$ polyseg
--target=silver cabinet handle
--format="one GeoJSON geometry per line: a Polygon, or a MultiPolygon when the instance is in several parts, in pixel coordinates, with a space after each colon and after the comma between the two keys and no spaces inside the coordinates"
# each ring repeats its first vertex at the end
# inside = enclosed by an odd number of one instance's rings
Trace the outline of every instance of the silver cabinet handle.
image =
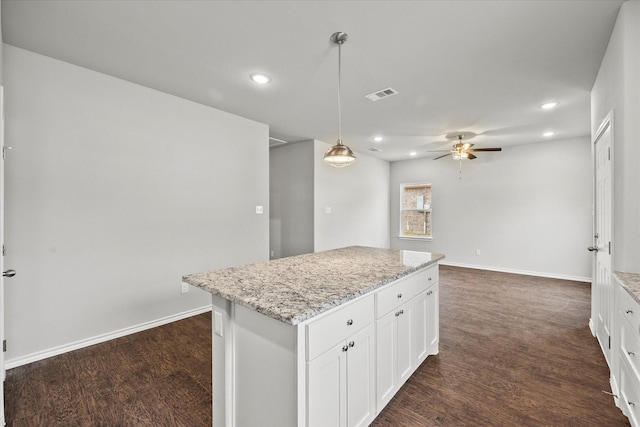
{"type": "Polygon", "coordinates": [[[3,276],[6,277],[14,277],[16,275],[16,271],[12,269],[11,269],[3,272],[3,276]]]}
{"type": "Polygon", "coordinates": [[[355,342],[353,341],[352,341],[348,343],[349,347],[353,347],[355,346],[355,342]]]}
{"type": "Polygon", "coordinates": [[[597,252],[600,250],[596,247],[592,246],[590,247],[588,247],[587,250],[591,252],[597,252]]]}
{"type": "Polygon", "coordinates": [[[627,402],[629,406],[635,406],[635,403],[631,401],[629,401],[627,402]]]}
{"type": "Polygon", "coordinates": [[[353,320],[352,319],[348,319],[350,320],[347,320],[347,326],[351,326],[353,324],[353,320]]]}
{"type": "Polygon", "coordinates": [[[430,277],[428,277],[428,281],[432,281],[432,278],[430,277]]]}
{"type": "Polygon", "coordinates": [[[342,348],[343,353],[344,352],[348,351],[349,347],[346,345],[345,344],[342,348]]]}
{"type": "Polygon", "coordinates": [[[429,291],[428,290],[427,295],[431,295],[433,292],[434,291],[429,291]]]}
{"type": "Polygon", "coordinates": [[[402,293],[398,293],[397,297],[398,299],[402,298],[402,293]]]}
{"type": "Polygon", "coordinates": [[[628,355],[633,356],[635,355],[635,352],[629,351],[627,351],[628,355]]]}
{"type": "Polygon", "coordinates": [[[402,310],[400,310],[396,312],[395,315],[397,317],[403,314],[405,312],[402,310]]]}
{"type": "Polygon", "coordinates": [[[627,311],[626,309],[626,314],[631,314],[634,312],[630,309],[628,309],[627,311]]]}

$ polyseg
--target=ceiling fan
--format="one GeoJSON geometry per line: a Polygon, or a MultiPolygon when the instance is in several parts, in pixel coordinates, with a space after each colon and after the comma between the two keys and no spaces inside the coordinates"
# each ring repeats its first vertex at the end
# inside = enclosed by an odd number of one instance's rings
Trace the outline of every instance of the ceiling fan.
{"type": "MultiPolygon", "coordinates": [[[[452,150],[451,150],[446,154],[433,158],[433,160],[440,159],[452,155],[454,160],[458,160],[467,159],[472,160],[478,157],[472,153],[477,152],[502,151],[502,148],[472,148],[474,144],[461,142],[465,135],[461,134],[457,136],[458,142],[452,146],[452,150]]],[[[445,150],[432,150],[432,152],[443,151],[447,151],[445,150]]]]}

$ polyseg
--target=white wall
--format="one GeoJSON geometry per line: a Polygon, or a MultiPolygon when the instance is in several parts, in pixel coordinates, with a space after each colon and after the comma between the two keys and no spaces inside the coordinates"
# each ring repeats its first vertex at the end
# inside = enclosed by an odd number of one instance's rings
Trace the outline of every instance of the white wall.
{"type": "Polygon", "coordinates": [[[6,162],[6,265],[19,271],[6,287],[7,359],[19,360],[62,346],[210,305],[210,295],[193,288],[186,294],[180,294],[181,275],[268,259],[268,126],[63,62],[5,45],[4,56],[7,143],[13,148],[6,162]],[[264,205],[265,215],[255,215],[255,205],[264,205]]]}
{"type": "Polygon", "coordinates": [[[613,256],[614,270],[640,273],[640,107],[640,1],[631,1],[623,3],[591,94],[592,138],[595,138],[597,129],[610,111],[614,109],[613,137],[614,197],[614,217],[613,256]]]}
{"type": "Polygon", "coordinates": [[[314,252],[314,140],[274,147],[269,150],[270,166],[270,240],[271,258],[278,258],[314,252]]]}
{"type": "Polygon", "coordinates": [[[314,180],[315,190],[314,194],[315,224],[314,229],[315,251],[319,251],[354,245],[389,248],[389,194],[390,166],[388,162],[358,153],[356,162],[348,167],[335,168],[324,163],[323,156],[330,145],[320,141],[315,141],[314,180]],[[330,215],[324,211],[327,207],[332,209],[330,215]]]}
{"type": "Polygon", "coordinates": [[[586,280],[590,275],[590,256],[586,249],[590,244],[591,220],[591,186],[589,137],[507,147],[501,153],[484,153],[474,160],[462,163],[462,179],[459,179],[459,163],[447,158],[433,161],[429,158],[391,163],[391,247],[396,248],[433,251],[446,254],[445,263],[557,277],[573,278],[586,280]],[[399,240],[399,184],[413,182],[432,182],[432,199],[433,241],[399,240]],[[480,249],[481,256],[475,256],[475,249],[480,249]]]}

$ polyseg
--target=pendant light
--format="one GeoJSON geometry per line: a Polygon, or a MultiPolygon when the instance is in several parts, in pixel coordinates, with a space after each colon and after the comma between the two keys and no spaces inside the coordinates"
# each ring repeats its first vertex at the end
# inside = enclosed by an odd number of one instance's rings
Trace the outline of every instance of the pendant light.
{"type": "Polygon", "coordinates": [[[338,63],[338,138],[337,143],[326,151],[324,155],[324,161],[328,164],[334,167],[344,167],[350,165],[355,162],[356,158],[351,149],[347,146],[343,145],[341,137],[341,100],[340,95],[341,73],[341,47],[348,37],[347,33],[337,32],[330,37],[332,42],[338,45],[339,56],[338,63]]]}

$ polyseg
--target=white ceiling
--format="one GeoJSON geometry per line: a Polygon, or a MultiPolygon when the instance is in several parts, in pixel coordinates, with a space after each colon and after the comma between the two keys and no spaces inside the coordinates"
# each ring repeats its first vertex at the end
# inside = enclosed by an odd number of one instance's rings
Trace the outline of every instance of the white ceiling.
{"type": "Polygon", "coordinates": [[[417,151],[417,157],[434,157],[425,151],[450,147],[446,135],[462,132],[477,134],[471,142],[481,147],[532,143],[545,140],[540,133],[553,129],[558,139],[590,135],[590,93],[622,0],[538,1],[54,1],[2,1],[3,42],[269,124],[270,136],[292,142],[315,138],[333,144],[337,138],[337,77],[338,47],[328,39],[336,30],[348,33],[349,39],[342,47],[342,103],[343,141],[356,151],[391,161],[410,158],[408,152],[417,151]],[[367,100],[364,95],[391,86],[400,94],[375,102],[367,100]],[[272,83],[259,87],[248,78],[254,71],[270,74],[272,83]],[[538,105],[554,99],[561,103],[554,111],[542,111],[538,105]],[[373,142],[373,135],[383,135],[383,142],[373,142]],[[376,146],[384,151],[372,153],[367,149],[376,146]]]}

